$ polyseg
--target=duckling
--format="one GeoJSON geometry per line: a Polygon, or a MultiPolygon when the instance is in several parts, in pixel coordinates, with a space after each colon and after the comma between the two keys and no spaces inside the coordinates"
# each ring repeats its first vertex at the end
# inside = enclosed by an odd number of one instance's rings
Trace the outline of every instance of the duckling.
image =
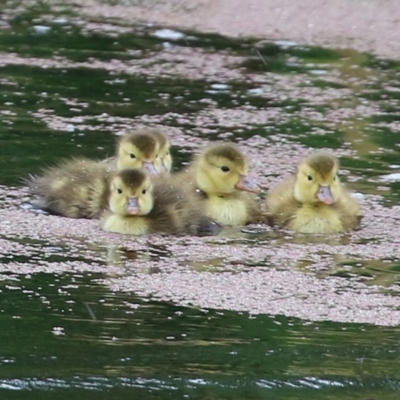
{"type": "Polygon", "coordinates": [[[143,235],[149,231],[149,224],[146,217],[152,209],[154,204],[153,185],[149,177],[143,171],[136,169],[124,169],[115,175],[111,181],[109,191],[109,211],[106,211],[102,217],[101,224],[102,229],[106,231],[126,234],[139,235],[143,235]]]}
{"type": "Polygon", "coordinates": [[[52,213],[72,218],[99,218],[107,206],[109,183],[114,171],[126,168],[142,168],[152,176],[158,173],[156,165],[159,149],[158,143],[153,135],[144,131],[135,131],[120,139],[117,148],[117,157],[101,162],[83,158],[64,161],[57,166],[46,169],[41,176],[33,177],[27,181],[31,191],[37,198],[32,202],[35,207],[40,208],[52,213]]]}
{"type": "Polygon", "coordinates": [[[142,235],[148,233],[159,233],[180,235],[189,234],[201,236],[208,235],[213,235],[219,232],[220,226],[206,216],[201,207],[189,193],[184,191],[176,184],[165,179],[151,180],[143,171],[129,169],[118,172],[112,180],[110,185],[109,208],[102,217],[101,226],[103,230],[118,233],[136,235],[142,235]]]}
{"type": "Polygon", "coordinates": [[[294,231],[305,233],[331,233],[348,232],[358,227],[361,218],[361,214],[358,203],[349,194],[341,184],[338,175],[339,164],[336,158],[326,153],[318,152],[304,159],[299,165],[296,175],[281,183],[268,194],[266,201],[267,208],[273,222],[294,231]]]}
{"type": "Polygon", "coordinates": [[[92,160],[84,158],[68,160],[63,162],[59,165],[47,169],[42,176],[32,177],[27,181],[31,191],[37,198],[32,202],[35,207],[42,209],[54,214],[72,218],[98,218],[107,206],[108,192],[108,183],[113,171],[108,165],[92,160]]]}
{"type": "Polygon", "coordinates": [[[145,131],[154,136],[157,141],[159,145],[159,161],[161,164],[160,168],[162,172],[170,172],[172,168],[172,158],[170,153],[170,149],[171,145],[168,137],[164,133],[157,129],[149,129],[145,131]]]}
{"type": "Polygon", "coordinates": [[[158,141],[159,139],[154,135],[153,131],[138,130],[132,132],[129,134],[122,137],[117,144],[117,152],[115,161],[117,170],[132,168],[142,168],[150,175],[156,176],[159,173],[165,172],[159,159],[160,146],[158,141]]]}
{"type": "Polygon", "coordinates": [[[176,179],[191,190],[196,191],[205,203],[206,215],[222,225],[243,225],[253,222],[257,222],[260,218],[260,209],[254,194],[260,190],[258,186],[248,175],[248,162],[238,146],[232,143],[217,143],[208,146],[197,156],[187,170],[177,175],[176,179]]]}

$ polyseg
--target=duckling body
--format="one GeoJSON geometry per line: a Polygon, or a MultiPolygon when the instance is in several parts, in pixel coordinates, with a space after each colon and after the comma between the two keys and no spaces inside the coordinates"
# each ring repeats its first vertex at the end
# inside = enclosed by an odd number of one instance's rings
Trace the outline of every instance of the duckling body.
{"type": "Polygon", "coordinates": [[[158,172],[156,166],[159,149],[158,143],[153,135],[144,131],[135,131],[120,140],[117,147],[117,157],[101,162],[84,158],[65,161],[57,166],[46,169],[41,176],[33,177],[28,183],[32,193],[37,197],[33,205],[49,212],[71,218],[99,218],[107,207],[110,179],[117,170],[127,168],[141,168],[154,177],[158,172]]]}
{"type": "Polygon", "coordinates": [[[29,183],[31,191],[36,197],[34,205],[51,213],[73,218],[98,218],[107,206],[108,192],[108,184],[112,171],[108,166],[93,160],[81,158],[65,161],[58,166],[52,167],[46,170],[42,176],[38,177],[33,177],[29,183]]]}
{"type": "Polygon", "coordinates": [[[281,183],[268,194],[266,201],[268,211],[273,221],[281,226],[297,232],[308,233],[322,233],[320,234],[347,232],[357,228],[361,218],[361,214],[358,203],[349,194],[341,184],[337,175],[339,166],[337,160],[331,155],[324,153],[317,153],[307,158],[300,163],[296,176],[281,183]]]}
{"type": "Polygon", "coordinates": [[[106,212],[102,219],[102,228],[107,231],[135,235],[142,235],[146,233],[157,233],[179,235],[190,234],[200,236],[215,234],[219,232],[219,226],[209,218],[205,214],[190,195],[174,183],[159,179],[151,181],[141,170],[123,170],[112,180],[110,190],[110,211],[106,212]],[[140,204],[138,211],[135,215],[127,211],[127,204],[131,201],[140,204]]]}
{"type": "Polygon", "coordinates": [[[260,210],[254,193],[259,192],[259,187],[248,176],[248,164],[246,159],[236,144],[230,143],[218,143],[206,147],[195,159],[191,166],[185,171],[177,175],[176,179],[189,190],[195,192],[203,201],[207,216],[213,219],[222,225],[244,225],[251,222],[256,222],[260,216],[260,210]]]}

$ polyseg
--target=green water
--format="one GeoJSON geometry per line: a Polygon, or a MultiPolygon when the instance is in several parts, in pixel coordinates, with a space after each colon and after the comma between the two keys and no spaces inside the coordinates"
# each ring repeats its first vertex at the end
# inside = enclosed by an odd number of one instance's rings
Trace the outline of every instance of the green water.
{"type": "Polygon", "coordinates": [[[261,316],[251,317],[245,313],[189,309],[168,304],[144,301],[136,297],[111,293],[105,288],[92,282],[99,276],[86,274],[82,276],[38,274],[28,279],[4,281],[1,286],[1,342],[8,345],[2,348],[0,359],[0,394],[2,399],[48,399],[52,398],[97,399],[115,398],[174,399],[179,398],[202,399],[361,399],[380,398],[396,399],[400,388],[398,361],[400,354],[398,343],[399,330],[359,325],[328,323],[307,323],[291,318],[261,316]]]}
{"type": "MultiPolygon", "coordinates": [[[[400,386],[398,329],[335,323],[310,323],[290,318],[263,316],[251,317],[244,313],[192,309],[113,292],[95,282],[101,275],[83,273],[78,275],[37,274],[31,275],[2,274],[0,284],[0,399],[6,399],[221,399],[398,399],[400,386]]],[[[338,104],[356,106],[366,101],[378,102],[385,114],[362,118],[362,113],[347,127],[338,122],[328,127],[325,122],[304,120],[296,114],[305,104],[300,100],[249,97],[245,94],[256,85],[237,81],[229,82],[230,92],[209,93],[209,82],[179,78],[153,78],[121,72],[114,74],[101,68],[43,68],[29,64],[0,66],[0,185],[19,186],[22,179],[67,156],[105,157],[112,154],[115,140],[113,134],[120,126],[109,118],[100,123],[95,117],[104,113],[111,117],[130,118],[142,115],[161,115],[172,112],[194,114],[206,107],[199,99],[212,99],[221,109],[247,103],[255,107],[279,107],[287,114],[287,121],[251,127],[236,136],[246,139],[256,135],[269,136],[278,131],[290,140],[312,147],[340,148],[349,143],[357,150],[358,158],[341,157],[342,165],[360,178],[353,186],[363,192],[381,194],[389,206],[400,199],[400,183],[387,183],[387,190],[381,191],[371,179],[395,171],[392,165],[398,163],[399,134],[381,123],[400,121],[399,93],[386,87],[400,87],[399,64],[352,51],[293,46],[286,49],[271,43],[258,47],[259,55],[254,50],[255,40],[236,41],[215,35],[199,35],[192,33],[198,40],[179,40],[176,45],[216,51],[226,51],[247,58],[242,66],[248,74],[263,71],[279,75],[302,74],[305,86],[351,90],[352,95],[338,100],[338,104]],[[328,82],[319,71],[336,69],[349,78],[345,83],[328,82]],[[61,130],[45,123],[36,113],[43,109],[50,110],[50,117],[58,117],[64,125],[61,130]],[[73,132],[61,118],[85,117],[82,129],[76,122],[73,132]],[[310,134],[310,127],[335,131],[335,135],[310,134]],[[65,98],[74,99],[80,106],[66,105],[65,98]],[[168,101],[160,101],[159,92],[169,94],[168,101]]],[[[50,23],[43,19],[51,10],[39,1],[37,6],[20,12],[9,23],[11,28],[0,30],[0,51],[26,57],[50,58],[54,55],[76,62],[86,62],[92,57],[103,61],[127,59],[127,49],[141,51],[137,58],[146,57],[146,52],[161,50],[163,41],[145,32],[119,34],[117,38],[101,33],[84,34],[76,25],[50,23]],[[50,32],[44,35],[34,34],[32,26],[36,24],[51,26],[50,32]]],[[[398,262],[384,269],[367,262],[359,266],[361,274],[380,276],[394,275],[398,282],[398,262]]],[[[60,247],[49,260],[56,262],[66,258],[90,264],[90,260],[67,254],[60,247]]],[[[322,115],[336,106],[328,103],[308,106],[322,115]]],[[[172,151],[178,167],[188,158],[175,146],[172,151]]],[[[164,124],[188,129],[191,125],[172,118],[164,124]]]]}

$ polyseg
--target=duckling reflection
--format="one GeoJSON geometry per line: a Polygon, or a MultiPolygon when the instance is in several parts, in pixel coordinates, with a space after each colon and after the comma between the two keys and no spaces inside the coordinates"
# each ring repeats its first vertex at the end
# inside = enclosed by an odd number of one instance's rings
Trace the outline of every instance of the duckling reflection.
{"type": "Polygon", "coordinates": [[[142,249],[136,250],[122,246],[113,245],[107,246],[107,264],[118,267],[125,267],[130,264],[135,271],[138,272],[149,274],[161,272],[157,262],[163,259],[168,259],[172,256],[171,253],[166,246],[154,245],[149,241],[142,249]]]}

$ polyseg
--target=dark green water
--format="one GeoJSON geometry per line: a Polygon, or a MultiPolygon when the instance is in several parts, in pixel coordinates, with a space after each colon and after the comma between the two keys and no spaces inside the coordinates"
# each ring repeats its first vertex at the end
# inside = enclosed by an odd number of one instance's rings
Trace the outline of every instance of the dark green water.
{"type": "MultiPolygon", "coordinates": [[[[335,323],[311,323],[289,318],[264,316],[250,317],[246,314],[184,308],[112,292],[94,282],[101,276],[87,273],[79,275],[36,274],[29,277],[2,275],[0,298],[0,399],[185,399],[400,399],[399,329],[335,323]]],[[[358,53],[296,46],[285,49],[272,43],[259,49],[264,61],[255,56],[253,40],[236,41],[213,35],[197,36],[197,41],[177,41],[178,45],[202,49],[227,50],[248,58],[243,64],[248,74],[259,71],[281,74],[303,74],[305,87],[347,88],[354,94],[342,100],[342,104],[356,106],[365,101],[377,101],[385,114],[354,120],[352,125],[325,126],[325,122],[312,122],[312,127],[334,130],[336,135],[310,134],[310,122],[294,114],[305,106],[301,100],[243,97],[254,86],[241,82],[231,82],[231,93],[208,93],[209,83],[200,80],[170,79],[154,79],[122,72],[117,74],[123,85],[106,83],[116,77],[103,69],[38,67],[31,64],[0,66],[0,185],[19,185],[22,178],[65,157],[82,155],[97,158],[108,156],[114,147],[113,131],[118,127],[108,120],[100,124],[96,117],[104,112],[110,117],[131,118],[144,114],[155,115],[171,112],[196,113],[206,106],[194,100],[210,98],[221,108],[231,108],[242,102],[258,107],[279,107],[287,113],[287,120],[278,124],[268,122],[262,127],[254,126],[242,133],[243,139],[257,135],[268,136],[277,131],[288,135],[289,140],[313,147],[341,148],[349,143],[357,149],[358,158],[342,157],[342,165],[361,179],[353,185],[366,193],[380,193],[390,205],[400,198],[400,183],[387,183],[388,190],[380,192],[370,179],[393,172],[393,165],[398,163],[399,133],[380,123],[400,121],[399,93],[386,87],[400,87],[398,62],[379,61],[371,56],[358,53]],[[85,116],[84,128],[58,130],[46,124],[35,113],[42,109],[51,110],[51,116],[65,118],[85,116]],[[349,77],[348,83],[328,82],[310,71],[336,68],[349,77]],[[80,112],[65,104],[64,97],[88,104],[80,112]],[[160,101],[159,91],[170,94],[169,101],[160,101]],[[365,78],[363,84],[352,81],[352,77],[365,78]]],[[[54,55],[66,58],[72,62],[84,62],[93,57],[99,60],[125,60],[127,49],[144,51],[161,49],[162,41],[147,34],[124,33],[114,38],[102,33],[84,34],[77,26],[40,22],[41,17],[51,11],[43,4],[23,11],[9,21],[10,28],[0,30],[0,51],[26,57],[50,58],[54,55]],[[45,35],[34,34],[31,27],[36,24],[50,25],[51,31],[45,35]]],[[[315,111],[324,113],[335,106],[328,103],[310,106],[315,111]]],[[[174,147],[173,151],[177,165],[188,159],[174,147]]],[[[398,274],[398,264],[394,263],[391,273],[398,274]]],[[[180,125],[176,120],[170,119],[170,126],[180,125]]]]}
{"type": "Polygon", "coordinates": [[[400,354],[398,343],[399,330],[359,325],[328,323],[306,323],[296,319],[264,316],[250,317],[245,313],[199,310],[146,301],[130,296],[110,293],[107,289],[93,283],[94,275],[76,276],[65,274],[61,276],[40,274],[27,278],[2,282],[1,289],[0,339],[3,344],[0,359],[0,394],[2,399],[70,399],[128,399],[132,398],[155,399],[308,399],[312,398],[325,399],[397,399],[400,388],[398,361],[400,354]]]}

